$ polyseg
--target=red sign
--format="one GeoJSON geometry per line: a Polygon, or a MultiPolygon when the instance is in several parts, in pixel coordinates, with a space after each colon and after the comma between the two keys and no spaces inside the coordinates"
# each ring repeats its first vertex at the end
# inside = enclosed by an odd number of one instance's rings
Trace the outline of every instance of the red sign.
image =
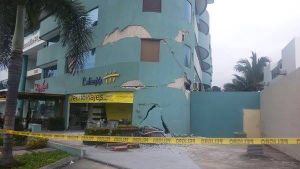
{"type": "Polygon", "coordinates": [[[45,81],[41,84],[35,84],[35,91],[37,92],[41,92],[39,93],[44,92],[48,89],[48,83],[44,80],[45,81]]]}

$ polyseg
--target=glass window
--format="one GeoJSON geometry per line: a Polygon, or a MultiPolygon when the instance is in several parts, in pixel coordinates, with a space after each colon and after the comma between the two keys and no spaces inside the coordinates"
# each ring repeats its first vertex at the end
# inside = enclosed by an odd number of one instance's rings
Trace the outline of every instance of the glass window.
{"type": "Polygon", "coordinates": [[[191,67],[191,51],[190,46],[189,48],[186,44],[184,47],[184,65],[187,67],[191,67]]]}
{"type": "Polygon", "coordinates": [[[160,40],[148,39],[142,39],[141,42],[141,61],[150,62],[159,62],[160,44],[160,40]]]}
{"type": "Polygon", "coordinates": [[[161,12],[161,0],[143,0],[143,12],[161,12]]]}
{"type": "Polygon", "coordinates": [[[55,76],[57,71],[57,65],[53,65],[55,66],[51,66],[43,69],[43,77],[45,78],[49,78],[55,76]]]}
{"type": "Polygon", "coordinates": [[[186,20],[188,20],[189,23],[191,23],[192,19],[192,7],[191,3],[187,0],[185,0],[185,15],[184,16],[186,20]]]}
{"type": "Polygon", "coordinates": [[[88,12],[88,17],[90,18],[91,22],[91,26],[96,26],[98,22],[98,10],[99,12],[98,8],[96,8],[88,12]]]}
{"type": "Polygon", "coordinates": [[[96,52],[95,48],[93,49],[88,52],[87,53],[85,56],[85,60],[84,64],[83,69],[87,69],[94,68],[95,66],[95,56],[96,58],[95,53],[96,52]]]}

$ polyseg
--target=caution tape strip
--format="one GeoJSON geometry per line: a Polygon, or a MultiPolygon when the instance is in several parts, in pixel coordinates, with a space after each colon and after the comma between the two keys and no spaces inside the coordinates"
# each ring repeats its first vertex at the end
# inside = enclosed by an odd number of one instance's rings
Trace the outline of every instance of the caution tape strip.
{"type": "Polygon", "coordinates": [[[112,136],[103,136],[81,135],[76,134],[54,133],[36,133],[24,131],[4,130],[0,130],[0,132],[13,135],[17,135],[34,137],[50,139],[61,140],[85,141],[102,142],[114,142],[118,143],[122,142],[131,143],[154,144],[186,144],[190,145],[195,144],[203,144],[210,145],[208,144],[231,145],[247,145],[251,144],[258,145],[262,144],[265,145],[273,145],[277,144],[292,145],[300,144],[300,138],[215,138],[193,137],[134,137],[112,136]]]}

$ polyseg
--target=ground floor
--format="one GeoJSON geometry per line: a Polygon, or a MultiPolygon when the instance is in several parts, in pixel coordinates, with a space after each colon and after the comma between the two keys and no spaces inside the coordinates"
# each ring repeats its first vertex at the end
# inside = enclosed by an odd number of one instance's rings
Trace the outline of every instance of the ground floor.
{"type": "MultiPolygon", "coordinates": [[[[97,128],[101,127],[110,128],[120,126],[125,126],[150,127],[160,129],[167,133],[178,135],[189,134],[190,130],[189,93],[178,89],[166,88],[148,88],[144,89],[127,91],[125,90],[115,91],[93,92],[66,94],[32,93],[19,93],[19,97],[17,109],[17,116],[22,117],[24,125],[28,126],[28,123],[37,123],[42,125],[42,129],[49,129],[49,125],[58,125],[50,122],[64,120],[63,124],[65,129],[74,130],[82,130],[86,128],[97,128]]],[[[4,112],[5,102],[1,102],[0,109],[4,112]]]]}

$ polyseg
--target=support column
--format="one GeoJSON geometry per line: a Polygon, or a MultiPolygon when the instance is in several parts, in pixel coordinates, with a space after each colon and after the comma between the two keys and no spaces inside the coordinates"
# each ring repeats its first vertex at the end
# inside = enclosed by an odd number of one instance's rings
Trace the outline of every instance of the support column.
{"type": "MultiPolygon", "coordinates": [[[[18,91],[21,92],[25,92],[26,83],[27,73],[28,59],[28,55],[23,55],[22,70],[20,80],[19,87],[18,91]]],[[[24,100],[18,100],[17,107],[17,112],[19,113],[16,115],[22,118],[23,118],[23,112],[24,100]]]]}

